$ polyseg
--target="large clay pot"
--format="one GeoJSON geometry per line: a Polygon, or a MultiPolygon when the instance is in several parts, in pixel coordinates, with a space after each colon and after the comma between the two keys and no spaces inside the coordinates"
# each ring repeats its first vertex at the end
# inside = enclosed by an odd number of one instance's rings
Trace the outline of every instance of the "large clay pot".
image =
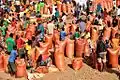
{"type": "Polygon", "coordinates": [[[73,58],[72,65],[73,69],[75,70],[79,70],[82,66],[83,65],[82,58],[75,58],[74,60],[73,58]]]}
{"type": "Polygon", "coordinates": [[[49,47],[51,50],[52,47],[53,35],[45,35],[45,42],[49,43],[49,47]]]}
{"type": "Polygon", "coordinates": [[[116,49],[116,50],[108,48],[107,51],[108,49],[109,55],[109,64],[113,65],[112,66],[112,68],[114,68],[118,67],[118,55],[119,49],[116,49]]]}
{"type": "Polygon", "coordinates": [[[76,39],[75,46],[76,57],[82,57],[83,53],[84,53],[86,41],[83,39],[78,39],[77,41],[76,39]]]}
{"type": "Polygon", "coordinates": [[[16,77],[27,77],[27,73],[25,60],[23,59],[17,59],[16,62],[16,77]]]}
{"type": "Polygon", "coordinates": [[[59,48],[57,48],[54,55],[56,67],[61,71],[65,71],[66,67],[65,62],[65,58],[64,54],[59,51],[59,48]]]}
{"type": "Polygon", "coordinates": [[[67,41],[66,50],[66,56],[69,58],[73,58],[74,54],[74,40],[70,40],[68,37],[67,41]]]}
{"type": "Polygon", "coordinates": [[[111,27],[105,27],[105,29],[103,35],[103,39],[105,40],[109,40],[111,35],[111,27]]]}
{"type": "Polygon", "coordinates": [[[115,38],[115,34],[118,33],[118,27],[114,27],[116,28],[112,28],[112,38],[115,38]]]}
{"type": "Polygon", "coordinates": [[[119,42],[120,40],[115,38],[112,38],[111,43],[113,49],[117,49],[119,46],[119,42]]]}
{"type": "Polygon", "coordinates": [[[95,42],[97,41],[99,36],[98,32],[99,31],[94,29],[94,28],[95,27],[91,28],[91,35],[90,33],[91,37],[91,39],[94,43],[95,42]]]}

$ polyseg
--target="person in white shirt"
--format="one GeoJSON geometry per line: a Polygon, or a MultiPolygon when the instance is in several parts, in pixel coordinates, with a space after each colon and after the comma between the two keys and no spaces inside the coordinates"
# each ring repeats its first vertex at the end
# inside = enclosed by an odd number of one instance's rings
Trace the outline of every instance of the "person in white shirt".
{"type": "Polygon", "coordinates": [[[66,23],[66,18],[67,18],[66,14],[63,13],[62,19],[64,23],[65,21],[66,23]]]}
{"type": "Polygon", "coordinates": [[[49,21],[48,26],[47,24],[48,34],[53,34],[54,32],[55,25],[53,21],[49,21]]]}
{"type": "Polygon", "coordinates": [[[117,15],[120,16],[120,5],[118,6],[117,15]]]}

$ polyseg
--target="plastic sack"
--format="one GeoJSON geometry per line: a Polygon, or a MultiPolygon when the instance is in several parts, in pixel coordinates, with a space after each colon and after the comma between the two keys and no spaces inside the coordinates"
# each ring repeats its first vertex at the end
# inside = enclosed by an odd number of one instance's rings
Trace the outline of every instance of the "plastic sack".
{"type": "Polygon", "coordinates": [[[74,70],[79,70],[83,65],[82,58],[74,58],[72,62],[72,66],[74,70]]]}
{"type": "Polygon", "coordinates": [[[77,41],[76,39],[75,45],[75,49],[76,57],[82,57],[83,53],[84,53],[86,41],[83,39],[78,39],[77,41]]]}
{"type": "Polygon", "coordinates": [[[67,11],[67,7],[65,3],[63,3],[62,6],[62,10],[66,15],[67,11]]]}
{"type": "Polygon", "coordinates": [[[111,44],[113,49],[117,49],[119,46],[119,42],[120,40],[115,38],[112,38],[111,40],[111,44]]]}
{"type": "Polygon", "coordinates": [[[70,40],[68,37],[67,41],[66,50],[66,56],[69,58],[73,58],[74,54],[74,40],[70,40]]]}
{"type": "Polygon", "coordinates": [[[113,29],[112,27],[112,38],[114,38],[116,33],[118,33],[118,27],[114,27],[113,29]]]}
{"type": "Polygon", "coordinates": [[[65,62],[65,58],[64,54],[60,52],[59,48],[57,48],[54,55],[55,60],[55,64],[57,68],[61,71],[65,71],[66,67],[65,62]]]}
{"type": "Polygon", "coordinates": [[[53,48],[52,47],[53,35],[45,35],[45,42],[49,43],[49,49],[53,48]]]}
{"type": "Polygon", "coordinates": [[[112,68],[114,68],[118,67],[118,56],[119,48],[115,50],[113,49],[108,48],[107,51],[108,49],[109,55],[109,64],[113,65],[112,66],[112,68]]]}
{"type": "Polygon", "coordinates": [[[92,27],[91,32],[90,36],[91,34],[91,39],[94,43],[95,42],[97,41],[99,36],[98,35],[98,30],[95,30],[94,27],[92,27]]]}
{"type": "Polygon", "coordinates": [[[27,77],[27,75],[26,64],[24,59],[18,59],[14,62],[16,62],[16,77],[27,77]]]}
{"type": "Polygon", "coordinates": [[[103,39],[105,40],[109,40],[111,35],[111,27],[105,27],[105,29],[103,35],[103,39]]]}

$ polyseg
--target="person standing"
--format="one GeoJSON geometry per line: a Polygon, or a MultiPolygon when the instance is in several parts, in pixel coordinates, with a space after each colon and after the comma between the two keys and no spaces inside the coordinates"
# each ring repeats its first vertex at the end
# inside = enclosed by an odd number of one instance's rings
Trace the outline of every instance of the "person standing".
{"type": "Polygon", "coordinates": [[[103,39],[102,41],[102,37],[100,37],[100,39],[97,44],[97,52],[96,50],[98,63],[100,65],[100,69],[98,70],[102,71],[106,69],[106,57],[107,51],[106,50],[107,46],[106,48],[106,43],[103,39]]]}
{"type": "Polygon", "coordinates": [[[12,77],[13,75],[14,77],[15,72],[16,74],[16,69],[15,60],[17,56],[17,46],[13,46],[13,50],[11,51],[10,56],[8,62],[8,70],[12,77]]]}
{"type": "Polygon", "coordinates": [[[47,26],[48,30],[49,35],[50,34],[53,34],[54,33],[55,23],[54,25],[53,21],[50,21],[47,26]]]}
{"type": "Polygon", "coordinates": [[[15,42],[13,38],[13,34],[11,32],[10,37],[9,36],[6,40],[7,50],[9,55],[10,53],[13,49],[13,46],[15,46],[15,42]]]}

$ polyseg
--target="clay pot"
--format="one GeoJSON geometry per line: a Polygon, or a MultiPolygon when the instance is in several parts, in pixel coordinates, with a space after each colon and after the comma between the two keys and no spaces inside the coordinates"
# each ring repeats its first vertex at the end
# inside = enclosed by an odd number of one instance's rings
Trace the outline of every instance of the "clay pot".
{"type": "Polygon", "coordinates": [[[73,58],[74,54],[74,40],[70,40],[68,37],[67,41],[66,50],[66,56],[69,58],[73,58]]]}
{"type": "Polygon", "coordinates": [[[25,59],[17,59],[16,62],[16,77],[26,77],[27,75],[26,64],[24,60],[25,59]]]}
{"type": "Polygon", "coordinates": [[[65,71],[66,67],[65,61],[65,57],[64,54],[59,51],[59,48],[57,48],[54,55],[56,67],[61,71],[65,71]]]}
{"type": "Polygon", "coordinates": [[[118,56],[119,48],[115,50],[113,49],[108,48],[107,51],[108,49],[109,55],[109,64],[113,65],[112,66],[112,68],[114,68],[118,67],[118,56]]]}
{"type": "Polygon", "coordinates": [[[76,57],[82,57],[83,54],[85,50],[85,46],[86,42],[84,39],[78,39],[77,41],[76,39],[75,45],[76,57]]]}
{"type": "Polygon", "coordinates": [[[83,65],[82,58],[75,58],[74,60],[73,58],[72,65],[73,69],[75,70],[79,70],[82,66],[83,65]]]}

